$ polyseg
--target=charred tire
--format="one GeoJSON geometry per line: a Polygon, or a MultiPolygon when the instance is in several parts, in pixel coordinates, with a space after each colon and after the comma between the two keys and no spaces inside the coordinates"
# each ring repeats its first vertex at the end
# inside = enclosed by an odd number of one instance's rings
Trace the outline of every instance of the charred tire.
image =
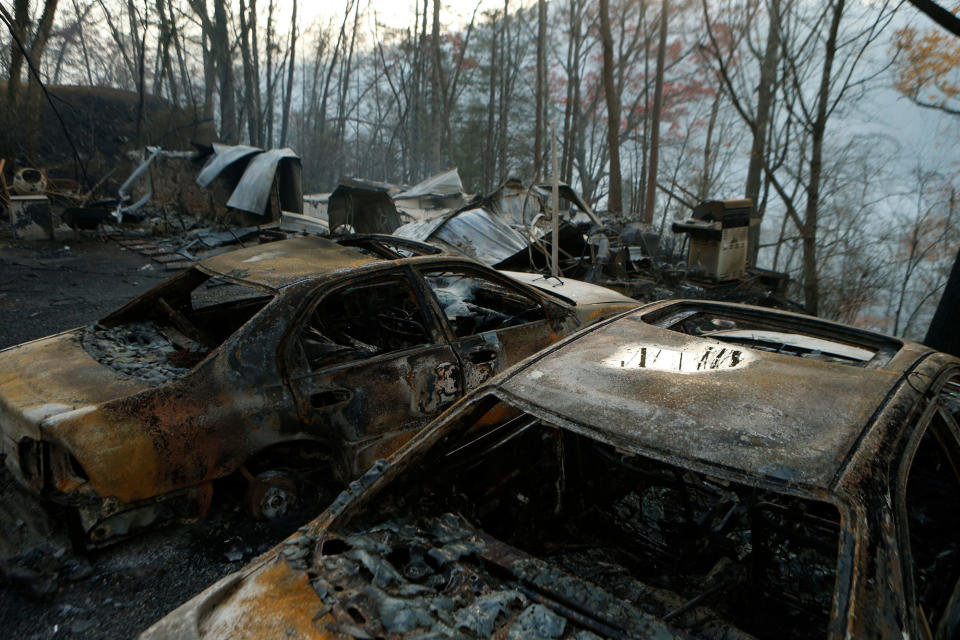
{"type": "Polygon", "coordinates": [[[247,488],[245,502],[248,513],[256,520],[272,520],[285,516],[296,506],[298,499],[297,485],[293,478],[288,474],[282,471],[265,471],[254,477],[247,488]]]}

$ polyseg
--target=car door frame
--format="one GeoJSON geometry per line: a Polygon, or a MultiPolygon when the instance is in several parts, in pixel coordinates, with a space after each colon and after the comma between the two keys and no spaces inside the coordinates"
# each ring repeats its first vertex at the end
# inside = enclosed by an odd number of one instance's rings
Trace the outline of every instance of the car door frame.
{"type": "Polygon", "coordinates": [[[542,293],[487,266],[469,261],[453,259],[434,259],[414,262],[410,265],[414,279],[421,290],[421,294],[428,302],[435,316],[442,322],[447,340],[459,360],[463,389],[467,392],[516,362],[506,362],[498,330],[494,329],[462,337],[458,337],[431,287],[427,282],[424,272],[448,270],[475,274],[492,281],[509,290],[513,290],[536,301],[544,312],[544,319],[504,328],[508,330],[519,328],[542,321],[550,331],[552,342],[558,338],[559,324],[567,317],[576,317],[574,313],[542,293]]]}
{"type": "MultiPolygon", "coordinates": [[[[924,397],[922,409],[916,418],[895,468],[891,489],[894,519],[897,532],[897,548],[900,560],[900,571],[910,628],[914,631],[914,637],[924,640],[935,638],[936,629],[930,629],[922,622],[919,612],[920,605],[915,584],[913,556],[909,530],[909,518],[906,507],[909,475],[922,439],[928,433],[937,412],[946,412],[946,408],[939,400],[940,393],[950,379],[960,379],[960,367],[951,365],[939,373],[924,397]]],[[[960,462],[960,427],[948,412],[944,419],[952,441],[951,445],[958,462],[960,462]]],[[[960,485],[960,476],[956,480],[960,485]]],[[[946,447],[941,441],[941,446],[946,447]]]]}
{"type": "MultiPolygon", "coordinates": [[[[447,338],[447,327],[437,316],[430,300],[425,298],[416,276],[407,265],[388,264],[383,267],[323,282],[304,296],[304,300],[290,324],[282,341],[280,352],[284,382],[289,389],[298,418],[311,431],[309,439],[328,445],[332,457],[341,468],[337,470],[345,479],[364,469],[354,468],[357,457],[356,446],[365,442],[376,444],[377,437],[351,444],[332,428],[326,433],[319,433],[311,414],[318,410],[310,403],[310,395],[304,393],[299,381],[320,376],[333,374],[364,365],[373,365],[414,355],[423,350],[447,350],[451,362],[457,369],[452,373],[457,382],[455,393],[439,397],[437,409],[428,416],[406,423],[397,433],[412,434],[441,411],[463,395],[459,361],[453,348],[447,338]],[[324,298],[345,287],[390,278],[400,278],[406,281],[428,325],[426,329],[431,339],[430,343],[380,354],[347,362],[329,364],[315,371],[310,369],[299,339],[299,333],[314,311],[324,298]]],[[[383,457],[375,454],[394,447],[374,447],[370,456],[383,457]]]]}

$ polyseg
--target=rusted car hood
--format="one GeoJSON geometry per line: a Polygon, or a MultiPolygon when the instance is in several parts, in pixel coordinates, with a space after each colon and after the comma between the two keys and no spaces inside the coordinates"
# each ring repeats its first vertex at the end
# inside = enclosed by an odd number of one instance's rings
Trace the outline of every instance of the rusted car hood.
{"type": "Polygon", "coordinates": [[[40,424],[47,418],[140,392],[150,388],[146,383],[122,376],[113,370],[100,364],[85,351],[81,343],[81,328],[0,351],[0,428],[6,437],[16,440],[24,436],[40,439],[40,424]]]}

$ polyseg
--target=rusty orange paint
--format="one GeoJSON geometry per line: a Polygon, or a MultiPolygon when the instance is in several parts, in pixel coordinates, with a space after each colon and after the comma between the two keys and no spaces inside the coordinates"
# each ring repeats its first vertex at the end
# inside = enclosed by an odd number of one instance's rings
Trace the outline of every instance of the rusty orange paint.
{"type": "Polygon", "coordinates": [[[206,638],[280,638],[305,639],[335,637],[325,633],[325,622],[333,622],[332,615],[325,620],[322,603],[308,582],[306,571],[292,571],[283,558],[279,558],[265,564],[250,576],[207,617],[200,624],[201,635],[206,638]]]}

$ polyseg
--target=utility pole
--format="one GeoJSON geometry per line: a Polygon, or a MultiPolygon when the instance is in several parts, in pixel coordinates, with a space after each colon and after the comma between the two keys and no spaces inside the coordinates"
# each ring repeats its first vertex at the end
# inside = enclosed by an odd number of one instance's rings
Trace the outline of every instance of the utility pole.
{"type": "Polygon", "coordinates": [[[552,196],[551,200],[552,212],[552,222],[551,263],[551,275],[554,277],[559,277],[559,185],[558,160],[558,153],[557,149],[558,143],[555,119],[552,123],[552,196]]]}

